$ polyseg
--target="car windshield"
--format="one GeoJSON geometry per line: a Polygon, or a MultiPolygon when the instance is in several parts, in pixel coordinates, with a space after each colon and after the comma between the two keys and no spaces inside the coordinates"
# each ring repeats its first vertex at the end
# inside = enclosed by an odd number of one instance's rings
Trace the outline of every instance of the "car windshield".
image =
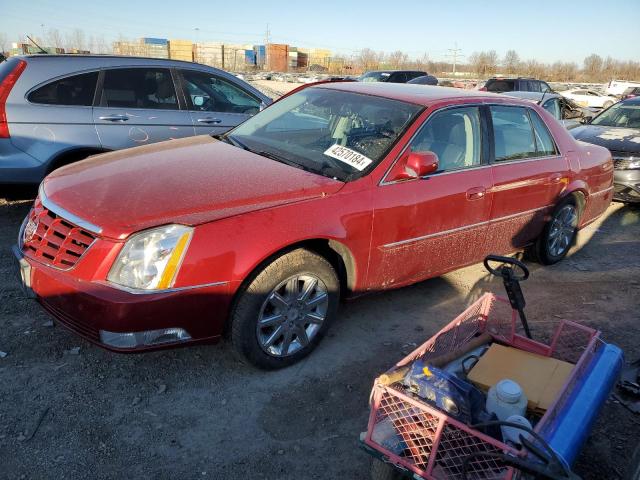
{"type": "Polygon", "coordinates": [[[396,100],[324,88],[315,87],[305,89],[279,101],[245,122],[222,138],[237,146],[280,162],[343,181],[353,180],[367,173],[384,157],[421,110],[421,106],[396,100]]]}
{"type": "Polygon", "coordinates": [[[387,72],[377,72],[368,72],[364,74],[359,77],[359,81],[366,82],[383,82],[387,81],[391,74],[387,72]]]}
{"type": "Polygon", "coordinates": [[[640,128],[640,104],[629,104],[619,103],[612,106],[592,120],[592,124],[597,125],[615,127],[640,128]]]}

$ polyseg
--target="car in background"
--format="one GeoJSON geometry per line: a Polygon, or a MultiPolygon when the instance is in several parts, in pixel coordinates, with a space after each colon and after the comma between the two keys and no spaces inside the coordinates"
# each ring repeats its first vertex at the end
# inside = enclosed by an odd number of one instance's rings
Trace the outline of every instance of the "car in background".
{"type": "Polygon", "coordinates": [[[211,67],[183,61],[130,57],[93,55],[41,55],[15,56],[0,64],[0,184],[39,183],[45,175],[59,167],[99,153],[172,139],[210,133],[221,134],[238,125],[271,103],[271,99],[233,75],[211,67]]]}
{"type": "Polygon", "coordinates": [[[640,82],[635,81],[617,80],[611,80],[607,85],[605,89],[605,94],[617,96],[622,95],[625,90],[630,87],[640,87],[640,82]]]}
{"type": "Polygon", "coordinates": [[[623,93],[621,97],[623,99],[633,98],[639,96],[640,96],[640,86],[636,87],[630,87],[626,89],[623,93]]]}
{"type": "Polygon", "coordinates": [[[561,122],[568,129],[574,128],[589,121],[596,116],[596,111],[579,106],[575,102],[556,93],[522,92],[508,92],[507,95],[536,103],[549,112],[555,118],[561,122]]]}
{"type": "Polygon", "coordinates": [[[286,96],[226,134],[213,138],[206,135],[104,154],[57,170],[42,181],[40,193],[19,232],[19,244],[14,248],[24,285],[60,323],[91,341],[111,350],[127,352],[214,341],[227,331],[236,350],[250,362],[265,369],[291,365],[312,351],[336,317],[340,297],[383,291],[418,282],[482,260],[489,253],[505,253],[527,248],[544,264],[557,263],[567,254],[578,230],[600,216],[610,204],[612,185],[611,155],[605,148],[576,142],[563,127],[537,105],[510,97],[478,92],[381,83],[335,82],[312,85],[286,96]]]}
{"type": "Polygon", "coordinates": [[[578,140],[605,147],[611,151],[614,163],[614,199],[626,203],[640,203],[640,97],[636,97],[618,102],[598,115],[588,124],[571,130],[571,134],[578,140]]]}
{"type": "Polygon", "coordinates": [[[428,74],[426,75],[420,76],[412,79],[407,82],[409,84],[430,85],[433,86],[438,85],[438,79],[434,76],[428,74]]]}
{"type": "Polygon", "coordinates": [[[565,90],[561,92],[561,95],[572,100],[581,106],[595,108],[608,108],[619,100],[613,96],[604,94],[591,89],[576,88],[578,89],[565,90]]]}
{"type": "Polygon", "coordinates": [[[531,78],[524,78],[520,77],[516,78],[510,78],[497,77],[488,79],[484,85],[478,90],[496,93],[500,93],[516,91],[547,92],[551,92],[553,91],[549,85],[544,81],[531,78]]]}
{"type": "Polygon", "coordinates": [[[399,83],[406,83],[415,78],[428,75],[425,71],[401,70],[381,70],[379,71],[369,71],[358,77],[358,81],[365,82],[376,82],[399,83]]]}

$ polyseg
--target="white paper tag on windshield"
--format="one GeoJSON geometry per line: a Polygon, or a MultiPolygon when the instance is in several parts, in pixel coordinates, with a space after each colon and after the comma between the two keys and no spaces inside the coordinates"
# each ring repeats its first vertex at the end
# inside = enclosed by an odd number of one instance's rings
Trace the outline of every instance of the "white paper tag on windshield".
{"type": "Polygon", "coordinates": [[[347,164],[360,171],[364,170],[368,166],[372,163],[372,160],[365,156],[349,148],[335,144],[327,149],[324,154],[339,160],[347,164]]]}

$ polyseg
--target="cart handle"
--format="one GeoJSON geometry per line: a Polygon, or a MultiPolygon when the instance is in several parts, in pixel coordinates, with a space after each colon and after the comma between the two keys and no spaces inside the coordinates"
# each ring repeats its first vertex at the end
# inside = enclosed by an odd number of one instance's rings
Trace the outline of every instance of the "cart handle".
{"type": "Polygon", "coordinates": [[[514,270],[513,279],[520,281],[526,280],[529,276],[529,270],[525,264],[515,258],[495,255],[487,255],[484,260],[484,266],[490,273],[496,276],[503,277],[502,270],[507,265],[511,265],[518,268],[522,272],[521,275],[516,275],[514,270]],[[492,268],[490,265],[491,262],[497,262],[503,264],[497,268],[492,268]]]}

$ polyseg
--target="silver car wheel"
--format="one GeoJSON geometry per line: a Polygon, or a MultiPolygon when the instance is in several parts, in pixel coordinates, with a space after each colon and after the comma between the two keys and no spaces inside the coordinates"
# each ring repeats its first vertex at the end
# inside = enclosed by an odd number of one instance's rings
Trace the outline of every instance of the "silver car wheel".
{"type": "Polygon", "coordinates": [[[551,256],[556,257],[563,255],[569,248],[574,237],[577,226],[578,217],[576,207],[570,203],[561,208],[553,218],[551,224],[547,241],[548,251],[551,256]]]}
{"type": "Polygon", "coordinates": [[[329,304],[329,297],[326,286],[322,280],[311,274],[306,273],[290,277],[282,282],[271,291],[261,308],[257,325],[257,338],[261,348],[267,353],[275,357],[284,357],[294,354],[308,345],[317,334],[326,318],[329,304]]]}

